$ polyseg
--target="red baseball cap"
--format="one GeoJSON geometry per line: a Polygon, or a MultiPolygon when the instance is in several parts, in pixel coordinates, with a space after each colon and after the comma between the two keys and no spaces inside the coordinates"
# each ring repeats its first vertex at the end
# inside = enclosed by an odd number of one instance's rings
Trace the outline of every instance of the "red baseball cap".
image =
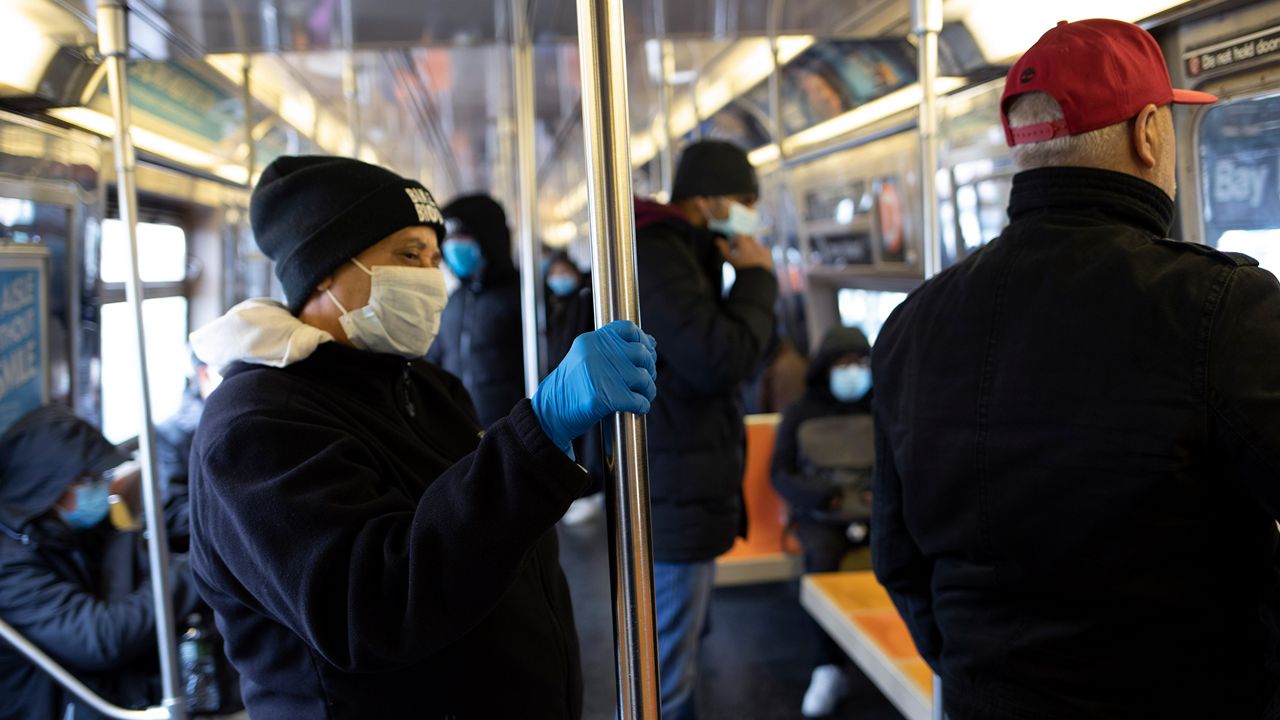
{"type": "Polygon", "coordinates": [[[1009,147],[1093,131],[1134,117],[1148,104],[1161,106],[1171,103],[1204,104],[1216,102],[1218,98],[1207,93],[1172,88],[1164,57],[1157,42],[1148,32],[1131,23],[1106,19],[1091,19],[1070,23],[1063,21],[1043,35],[1010,69],[1001,101],[1001,118],[1009,147]],[[1044,92],[1054,98],[1062,108],[1063,119],[1010,129],[1006,112],[1012,98],[1031,92],[1044,92]]]}

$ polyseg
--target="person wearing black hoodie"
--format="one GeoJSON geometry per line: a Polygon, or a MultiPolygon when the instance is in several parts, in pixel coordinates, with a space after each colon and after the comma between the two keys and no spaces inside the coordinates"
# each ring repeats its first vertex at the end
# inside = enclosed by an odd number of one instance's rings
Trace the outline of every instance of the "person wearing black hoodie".
{"type": "MultiPolygon", "coordinates": [[[[846,552],[865,541],[870,510],[869,493],[874,454],[871,408],[870,344],[860,329],[836,326],[827,332],[807,372],[805,396],[785,409],[777,430],[771,470],[773,485],[789,506],[793,529],[803,546],[805,573],[837,571],[846,552]]],[[[843,667],[848,661],[844,653],[821,627],[811,622],[817,650],[811,682],[802,702],[802,714],[808,718],[829,715],[848,689],[843,667]]]]}
{"type": "Polygon", "coordinates": [[[669,720],[696,718],[695,696],[699,646],[709,611],[716,557],[728,550],[746,525],[742,494],[745,436],[741,386],[758,370],[773,324],[777,288],[770,251],[756,239],[758,181],[744,151],[728,142],[702,141],[689,146],[679,159],[670,206],[637,199],[635,206],[637,266],[641,315],[663,349],[658,360],[660,393],[648,422],[648,439],[656,606],[663,714],[669,720]],[[727,295],[722,291],[723,263],[733,265],[737,279],[727,295]]]}
{"type": "MultiPolygon", "coordinates": [[[[30,412],[0,436],[0,617],[101,696],[122,707],[138,709],[160,702],[153,597],[139,533],[117,532],[106,519],[108,513],[106,472],[126,460],[96,429],[62,406],[49,405],[30,412]]],[[[0,639],[0,720],[95,719],[102,717],[4,641],[0,639]]],[[[185,556],[173,556],[171,568],[175,616],[183,619],[199,602],[185,556]]]]}
{"type": "Polygon", "coordinates": [[[345,158],[284,156],[266,167],[251,197],[250,217],[257,243],[273,261],[289,304],[249,299],[191,336],[192,348],[225,379],[208,400],[193,445],[191,467],[192,555],[197,585],[211,607],[241,681],[245,704],[254,720],[402,718],[578,718],[582,707],[581,667],[569,592],[559,561],[554,524],[588,485],[588,476],[569,456],[572,440],[613,412],[647,413],[654,391],[654,342],[630,323],[615,322],[578,338],[556,371],[543,380],[532,399],[517,401],[507,415],[483,429],[465,388],[455,376],[424,360],[446,301],[438,245],[445,222],[426,188],[385,169],[345,158]]]}
{"type": "Polygon", "coordinates": [[[475,403],[481,424],[486,427],[506,415],[525,394],[523,366],[520,279],[511,257],[511,238],[503,208],[489,195],[469,195],[455,199],[442,209],[449,235],[441,249],[449,269],[461,283],[451,295],[441,320],[439,333],[427,356],[428,360],[459,377],[475,403]]]}

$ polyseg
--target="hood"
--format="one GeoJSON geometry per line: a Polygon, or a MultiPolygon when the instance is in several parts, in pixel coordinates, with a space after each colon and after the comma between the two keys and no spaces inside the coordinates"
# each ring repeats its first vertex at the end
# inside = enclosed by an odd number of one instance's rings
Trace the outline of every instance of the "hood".
{"type": "Polygon", "coordinates": [[[449,231],[468,235],[476,240],[485,261],[484,269],[473,285],[488,286],[515,275],[516,271],[511,255],[511,238],[504,210],[501,205],[488,195],[470,195],[456,198],[443,208],[442,212],[449,227],[460,225],[459,229],[449,231]]]}
{"type": "Polygon", "coordinates": [[[827,387],[829,372],[837,359],[848,353],[855,353],[865,358],[870,355],[871,349],[869,341],[863,332],[856,328],[837,326],[827,332],[812,360],[806,373],[806,384],[812,387],[827,387]]]}
{"type": "Polygon", "coordinates": [[[634,208],[636,229],[640,230],[665,223],[678,223],[686,227],[690,226],[688,219],[681,210],[672,205],[668,205],[645,199],[635,198],[634,208]]]}
{"type": "Polygon", "coordinates": [[[190,343],[194,354],[221,375],[232,363],[239,362],[277,367],[284,367],[309,357],[319,345],[335,339],[327,332],[306,324],[290,313],[284,305],[277,301],[265,298],[254,298],[239,303],[222,316],[191,334],[190,343]]]}
{"type": "Polygon", "coordinates": [[[19,531],[32,520],[49,511],[57,500],[78,477],[85,473],[98,474],[123,463],[127,459],[95,428],[61,405],[47,405],[29,413],[15,423],[0,439],[0,523],[14,531],[19,531]]]}

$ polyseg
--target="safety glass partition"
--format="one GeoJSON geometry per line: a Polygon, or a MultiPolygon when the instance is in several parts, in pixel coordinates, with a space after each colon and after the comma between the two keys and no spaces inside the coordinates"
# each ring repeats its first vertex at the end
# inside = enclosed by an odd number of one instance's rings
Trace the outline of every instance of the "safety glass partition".
{"type": "Polygon", "coordinates": [[[1204,242],[1221,250],[1248,254],[1258,260],[1261,267],[1280,274],[1280,94],[1224,102],[1208,109],[1199,127],[1199,140],[1204,202],[1204,242]]]}

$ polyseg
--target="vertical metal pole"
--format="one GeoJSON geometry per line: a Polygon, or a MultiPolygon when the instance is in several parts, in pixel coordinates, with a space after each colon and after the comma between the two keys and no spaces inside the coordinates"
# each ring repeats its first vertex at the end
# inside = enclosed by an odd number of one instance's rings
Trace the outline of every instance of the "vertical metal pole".
{"type": "Polygon", "coordinates": [[[341,0],[340,15],[342,38],[346,53],[343,76],[344,93],[347,107],[348,124],[352,139],[351,157],[359,159],[362,143],[361,115],[359,104],[358,68],[356,60],[354,44],[354,22],[352,0],[341,0]]]}
{"type": "Polygon", "coordinates": [[[938,72],[938,37],[943,25],[942,0],[912,0],[913,34],[917,36],[918,64],[918,78],[922,93],[919,115],[919,138],[921,154],[922,250],[922,268],[925,279],[931,277],[941,271],[941,250],[938,229],[938,196],[936,180],[938,164],[938,123],[936,87],[938,72]]]}
{"type": "Polygon", "coordinates": [[[536,183],[534,62],[528,0],[511,0],[513,38],[512,61],[516,133],[516,154],[518,202],[517,232],[521,279],[523,349],[526,394],[531,398],[540,380],[539,330],[539,309],[543,306],[542,285],[538,276],[537,248],[534,230],[536,202],[536,183]]]}
{"type": "MultiPolygon", "coordinates": [[[[618,318],[640,323],[636,280],[634,219],[629,151],[629,127],[622,0],[578,0],[577,8],[582,75],[584,144],[586,149],[596,322],[601,325],[618,318]]],[[[646,427],[643,417],[623,413],[615,417],[612,468],[616,490],[609,508],[615,529],[614,556],[616,584],[614,588],[619,714],[626,720],[651,720],[661,716],[653,591],[646,427]]]]}
{"type": "Polygon", "coordinates": [[[655,33],[659,51],[659,62],[660,70],[658,94],[658,111],[662,120],[663,132],[661,138],[655,138],[655,142],[660,142],[660,185],[662,190],[669,193],[674,184],[674,140],[670,115],[674,102],[674,96],[670,80],[671,66],[674,62],[673,54],[666,37],[665,8],[665,0],[653,0],[655,33]]]}
{"type": "Polygon", "coordinates": [[[138,259],[135,159],[131,135],[131,122],[127,91],[127,9],[124,0],[98,0],[97,17],[99,48],[107,68],[108,87],[115,125],[113,141],[119,211],[129,240],[130,268],[126,289],[136,331],[142,423],[138,435],[143,484],[142,491],[147,527],[147,539],[163,695],[162,704],[176,720],[186,720],[185,702],[180,690],[172,598],[170,593],[168,544],[155,468],[154,440],[142,305],[143,298],[138,259]]]}
{"type": "Polygon", "coordinates": [[[251,186],[256,168],[256,150],[253,132],[254,128],[254,100],[251,87],[251,62],[250,55],[246,53],[242,59],[242,102],[244,106],[244,124],[246,148],[246,163],[247,177],[246,184],[251,186]]]}

